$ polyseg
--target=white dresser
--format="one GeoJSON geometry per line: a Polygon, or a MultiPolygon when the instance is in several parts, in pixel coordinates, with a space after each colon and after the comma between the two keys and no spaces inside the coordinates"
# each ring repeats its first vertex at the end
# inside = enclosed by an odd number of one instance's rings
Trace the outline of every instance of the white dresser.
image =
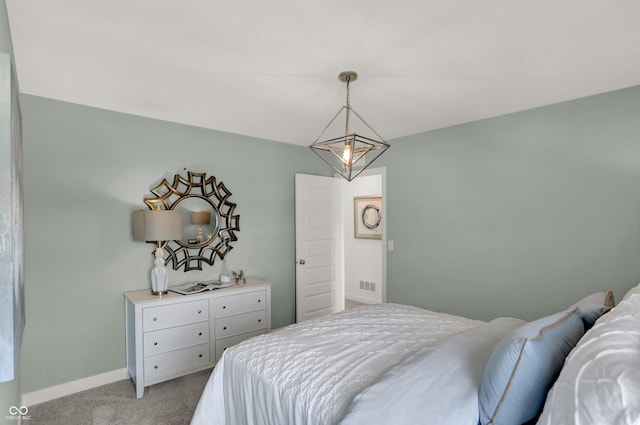
{"type": "Polygon", "coordinates": [[[268,332],[271,328],[271,287],[269,283],[253,278],[247,278],[247,283],[232,287],[213,290],[191,295],[182,295],[171,292],[163,296],[152,296],[149,290],[125,292],[126,338],[126,358],[128,374],[136,384],[136,394],[138,398],[142,397],[145,387],[213,366],[225,349],[253,336],[268,332]]]}

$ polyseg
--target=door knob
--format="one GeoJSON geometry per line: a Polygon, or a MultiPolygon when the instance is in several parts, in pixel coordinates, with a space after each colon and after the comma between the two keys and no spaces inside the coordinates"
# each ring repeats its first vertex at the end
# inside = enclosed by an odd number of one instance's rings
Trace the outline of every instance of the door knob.
{"type": "Polygon", "coordinates": [[[306,261],[302,259],[297,262],[301,265],[302,265],[306,264],[306,261]]]}

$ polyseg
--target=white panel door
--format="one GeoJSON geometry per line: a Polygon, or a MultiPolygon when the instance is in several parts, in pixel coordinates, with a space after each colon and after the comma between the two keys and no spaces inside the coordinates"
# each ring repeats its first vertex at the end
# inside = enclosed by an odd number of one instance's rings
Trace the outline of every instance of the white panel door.
{"type": "Polygon", "coordinates": [[[296,238],[296,321],[298,322],[341,310],[343,302],[342,272],[341,261],[342,256],[341,247],[342,246],[340,212],[340,180],[335,178],[302,174],[295,175],[296,238]]]}

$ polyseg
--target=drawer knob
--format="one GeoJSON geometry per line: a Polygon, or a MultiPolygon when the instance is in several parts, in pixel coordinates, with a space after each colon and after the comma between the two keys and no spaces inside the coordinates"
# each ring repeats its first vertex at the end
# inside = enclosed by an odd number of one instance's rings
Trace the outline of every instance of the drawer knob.
{"type": "Polygon", "coordinates": [[[221,309],[226,309],[226,305],[225,305],[221,307],[223,308],[221,309]]]}
{"type": "Polygon", "coordinates": [[[261,319],[258,319],[259,324],[261,321],[261,319]]]}
{"type": "Polygon", "coordinates": [[[197,357],[202,358],[203,356],[203,354],[199,354],[199,356],[197,357]]]}
{"type": "Polygon", "coordinates": [[[226,330],[228,328],[225,326],[224,325],[223,330],[226,330]]]}
{"type": "Polygon", "coordinates": [[[258,303],[261,303],[261,299],[258,299],[258,303]]]}
{"type": "Polygon", "coordinates": [[[158,345],[158,342],[156,341],[154,341],[153,345],[156,346],[158,345]]]}
{"type": "Polygon", "coordinates": [[[153,317],[153,320],[154,322],[157,321],[157,317],[153,317]]]}
{"type": "Polygon", "coordinates": [[[154,365],[154,369],[158,369],[160,367],[157,365],[158,364],[154,365]]]}
{"type": "Polygon", "coordinates": [[[201,314],[202,312],[202,310],[198,310],[198,314],[201,314]]]}
{"type": "Polygon", "coordinates": [[[198,335],[201,336],[202,336],[202,332],[199,332],[198,335]]]}

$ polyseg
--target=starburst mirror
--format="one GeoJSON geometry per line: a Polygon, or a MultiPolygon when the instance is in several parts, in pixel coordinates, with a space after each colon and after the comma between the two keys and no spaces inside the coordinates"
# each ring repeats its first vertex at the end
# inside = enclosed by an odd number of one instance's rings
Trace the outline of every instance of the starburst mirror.
{"type": "Polygon", "coordinates": [[[182,215],[183,240],[168,241],[164,247],[167,254],[165,260],[166,264],[172,263],[173,269],[177,270],[183,267],[185,272],[192,270],[202,270],[202,263],[213,265],[218,257],[221,261],[233,247],[231,243],[237,241],[236,233],[239,229],[239,215],[235,214],[236,203],[228,201],[232,194],[222,182],[218,182],[214,176],[206,176],[206,173],[199,173],[187,171],[187,177],[176,173],[171,183],[165,177],[160,184],[151,190],[153,197],[145,197],[144,202],[150,209],[180,210],[182,215]]]}

